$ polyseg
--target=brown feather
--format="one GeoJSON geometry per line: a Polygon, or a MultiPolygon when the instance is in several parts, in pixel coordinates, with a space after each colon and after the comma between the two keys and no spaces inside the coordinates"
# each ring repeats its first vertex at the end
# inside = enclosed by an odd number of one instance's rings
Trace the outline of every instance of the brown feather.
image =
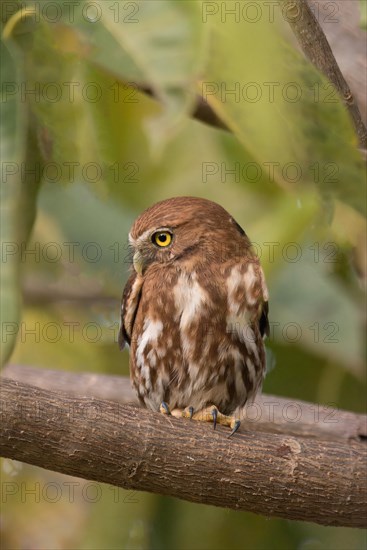
{"type": "Polygon", "coordinates": [[[156,411],[163,400],[172,408],[191,406],[198,410],[209,404],[217,405],[221,412],[228,414],[254,396],[261,386],[265,371],[265,353],[262,338],[268,331],[268,295],[263,273],[258,259],[246,234],[228,212],[216,203],[195,197],[178,197],[155,204],[140,215],[133,225],[130,234],[131,246],[138,251],[143,263],[142,275],[132,274],[126,286],[122,301],[122,318],[119,341],[122,348],[127,341],[131,346],[130,353],[131,379],[141,401],[156,411]],[[166,248],[160,248],[152,242],[152,234],[163,229],[172,233],[172,243],[166,248]]]}

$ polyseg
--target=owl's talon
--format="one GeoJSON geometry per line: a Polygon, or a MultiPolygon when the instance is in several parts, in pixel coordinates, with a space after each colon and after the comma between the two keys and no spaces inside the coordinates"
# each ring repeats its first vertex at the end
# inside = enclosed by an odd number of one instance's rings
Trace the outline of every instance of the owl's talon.
{"type": "Polygon", "coordinates": [[[160,411],[162,414],[171,415],[171,412],[169,408],[167,403],[163,401],[160,406],[160,411]]]}
{"type": "MultiPolygon", "coordinates": [[[[221,413],[215,405],[211,405],[194,413],[192,417],[194,421],[195,420],[209,422],[213,422],[214,429],[216,429],[217,424],[230,427],[232,431],[231,432],[229,437],[233,435],[238,429],[240,425],[240,421],[235,419],[233,416],[228,416],[221,413]]],[[[188,411],[192,408],[190,406],[184,410],[183,417],[189,417],[188,411]]]]}
{"type": "Polygon", "coordinates": [[[231,433],[228,436],[229,439],[239,428],[241,423],[240,420],[235,420],[231,422],[231,426],[230,426],[232,429],[231,433]]]}
{"type": "Polygon", "coordinates": [[[213,420],[213,426],[214,430],[216,429],[218,414],[218,410],[215,406],[211,411],[211,415],[213,420]]]}
{"type": "Polygon", "coordinates": [[[192,418],[194,414],[194,408],[191,406],[185,409],[183,416],[192,420],[192,418]]]}

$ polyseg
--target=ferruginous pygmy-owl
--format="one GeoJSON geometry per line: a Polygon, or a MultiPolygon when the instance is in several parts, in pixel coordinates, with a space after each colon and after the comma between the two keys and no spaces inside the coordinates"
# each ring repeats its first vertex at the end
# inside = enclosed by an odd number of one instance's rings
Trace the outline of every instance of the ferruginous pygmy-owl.
{"type": "Polygon", "coordinates": [[[178,197],[165,200],[150,207],[139,216],[133,225],[128,239],[133,250],[133,272],[128,280],[123,293],[119,343],[122,350],[127,342],[130,346],[130,367],[132,383],[142,404],[155,411],[201,420],[217,422],[231,427],[231,436],[238,428],[241,422],[231,415],[237,407],[242,407],[261,387],[265,372],[265,356],[263,337],[268,331],[268,293],[260,263],[246,234],[229,213],[216,203],[201,198],[189,197],[178,197]]]}

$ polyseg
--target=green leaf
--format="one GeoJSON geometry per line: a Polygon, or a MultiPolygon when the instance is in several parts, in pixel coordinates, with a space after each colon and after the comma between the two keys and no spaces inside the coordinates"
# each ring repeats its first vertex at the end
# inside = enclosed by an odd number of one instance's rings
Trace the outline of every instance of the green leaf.
{"type": "Polygon", "coordinates": [[[35,120],[31,125],[27,99],[22,96],[22,90],[25,84],[24,61],[11,33],[16,25],[22,18],[22,12],[16,12],[8,21],[3,33],[7,40],[1,40],[1,88],[2,92],[0,109],[1,130],[0,141],[0,156],[2,160],[2,174],[0,184],[1,212],[1,296],[2,349],[1,360],[2,364],[8,359],[13,349],[19,325],[20,307],[20,264],[36,214],[36,200],[42,175],[43,165],[40,153],[35,120]]]}
{"type": "MultiPolygon", "coordinates": [[[[23,33],[19,40],[25,54],[26,88],[35,92],[28,95],[43,132],[47,133],[50,146],[50,160],[57,162],[61,180],[75,180],[84,178],[83,167],[90,162],[98,162],[100,154],[98,136],[100,132],[95,119],[96,109],[103,113],[108,102],[125,103],[125,95],[138,93],[130,88],[140,86],[151,90],[159,101],[160,108],[146,112],[143,121],[151,146],[151,153],[159,154],[167,142],[178,130],[194,104],[196,82],[203,66],[206,29],[202,26],[199,6],[192,2],[180,3],[170,0],[150,2],[107,1],[100,3],[80,2],[73,6],[61,1],[54,3],[54,8],[60,15],[52,26],[46,12],[39,10],[40,16],[18,24],[17,31],[23,33]]],[[[122,117],[116,121],[119,132],[123,131],[125,121],[122,117]]]]}
{"type": "Polygon", "coordinates": [[[294,190],[316,186],[326,202],[338,197],[366,216],[366,195],[364,165],[357,148],[357,140],[348,115],[332,85],[291,46],[285,43],[284,37],[285,29],[280,26],[276,18],[272,20],[265,8],[258,10],[261,19],[251,23],[242,16],[238,22],[233,15],[226,15],[222,3],[212,1],[213,13],[206,19],[212,30],[209,63],[202,85],[202,95],[232,130],[244,146],[261,165],[273,164],[276,182],[285,189],[294,190]]]}
{"type": "Polygon", "coordinates": [[[19,260],[20,256],[19,237],[19,199],[21,184],[21,162],[23,158],[24,144],[24,109],[17,97],[16,90],[20,83],[21,73],[16,67],[16,62],[8,47],[1,40],[1,84],[2,94],[0,108],[0,152],[2,176],[0,182],[1,263],[0,312],[2,340],[1,350],[1,365],[6,362],[14,346],[19,320],[20,297],[19,288],[19,260]]]}
{"type": "Polygon", "coordinates": [[[367,0],[360,0],[360,27],[365,30],[367,30],[367,0]]]}
{"type": "Polygon", "coordinates": [[[295,247],[292,248],[292,256],[295,261],[289,261],[272,281],[271,288],[271,321],[273,338],[283,344],[303,346],[314,354],[328,358],[334,362],[343,364],[349,370],[354,370],[358,376],[363,372],[364,355],[363,334],[361,328],[362,313],[360,305],[328,271],[332,261],[335,243],[329,243],[327,253],[319,254],[318,243],[305,243],[299,249],[299,256],[295,255],[295,247]]]}
{"type": "MultiPolygon", "coordinates": [[[[147,122],[146,128],[154,150],[158,151],[182,122],[184,116],[191,111],[195,97],[195,83],[202,69],[205,40],[205,29],[201,23],[200,6],[193,2],[179,2],[172,0],[143,1],[131,2],[125,1],[105,1],[91,6],[89,2],[80,2],[76,9],[71,27],[76,34],[75,53],[87,59],[109,73],[114,75],[121,81],[151,89],[164,106],[164,110],[158,116],[147,122]]],[[[61,27],[56,33],[56,38],[62,50],[64,41],[63,31],[61,27]]],[[[70,17],[64,14],[64,23],[70,22],[70,17]]]]}

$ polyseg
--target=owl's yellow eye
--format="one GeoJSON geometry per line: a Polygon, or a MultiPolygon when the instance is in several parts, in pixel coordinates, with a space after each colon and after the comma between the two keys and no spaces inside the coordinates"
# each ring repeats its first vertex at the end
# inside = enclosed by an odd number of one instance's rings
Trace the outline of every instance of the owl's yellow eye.
{"type": "Polygon", "coordinates": [[[168,231],[159,231],[161,232],[157,232],[152,235],[152,239],[153,243],[160,247],[166,247],[170,245],[172,241],[172,234],[168,231]]]}

